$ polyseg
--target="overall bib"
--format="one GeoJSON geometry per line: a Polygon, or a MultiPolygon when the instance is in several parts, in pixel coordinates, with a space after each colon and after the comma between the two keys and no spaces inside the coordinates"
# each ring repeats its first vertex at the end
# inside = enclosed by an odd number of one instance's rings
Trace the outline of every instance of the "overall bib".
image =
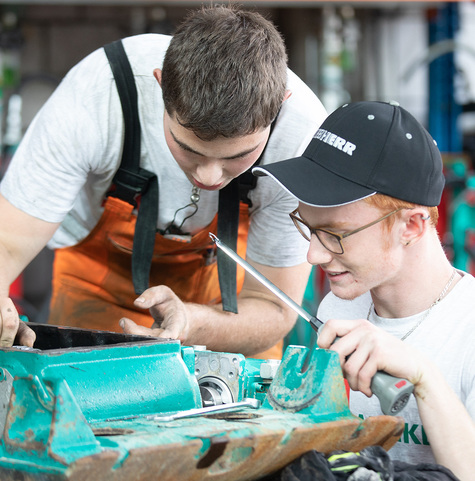
{"type": "MultiPolygon", "coordinates": [[[[225,310],[237,312],[236,293],[240,292],[244,278],[244,270],[217,250],[208,233],[214,233],[241,256],[245,257],[249,224],[248,205],[240,200],[240,190],[252,188],[241,182],[233,182],[220,192],[218,214],[206,228],[192,236],[189,242],[165,237],[156,231],[158,196],[158,185],[150,187],[149,179],[155,176],[140,168],[140,144],[137,140],[138,113],[136,109],[136,96],[132,98],[133,112],[127,111],[130,100],[129,95],[133,78],[121,41],[105,46],[120,95],[126,95],[127,101],[121,97],[126,129],[121,167],[114,178],[114,188],[105,199],[103,213],[97,225],[84,240],[73,246],[56,250],[53,271],[53,288],[49,324],[121,332],[118,322],[123,317],[128,317],[138,324],[151,327],[153,320],[148,311],[137,308],[132,303],[147,286],[168,285],[182,301],[203,304],[216,304],[222,302],[225,310]],[[125,68],[127,83],[121,84],[120,75],[125,68]],[[135,178],[146,179],[143,186],[136,185],[135,178]],[[155,187],[155,195],[145,201],[155,187]],[[147,218],[145,203],[151,208],[147,218]],[[117,58],[120,63],[121,72],[117,72],[117,58]],[[148,246],[142,246],[148,237],[148,246]],[[139,228],[141,215],[144,220],[139,228]],[[135,125],[129,125],[132,117],[135,125]]],[[[281,359],[283,340],[275,346],[253,358],[281,359]]],[[[254,183],[256,179],[249,173],[247,179],[254,183]]]]}

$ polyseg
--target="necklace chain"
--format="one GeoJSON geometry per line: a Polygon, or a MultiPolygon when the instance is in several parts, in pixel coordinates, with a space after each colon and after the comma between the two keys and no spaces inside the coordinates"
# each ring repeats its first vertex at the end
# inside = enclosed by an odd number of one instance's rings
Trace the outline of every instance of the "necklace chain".
{"type": "Polygon", "coordinates": [[[200,199],[200,195],[201,189],[193,185],[192,190],[190,196],[190,203],[176,210],[173,219],[163,233],[166,234],[182,234],[181,230],[185,221],[194,215],[198,210],[198,203],[200,199]],[[186,216],[185,216],[179,226],[175,226],[175,221],[178,213],[187,208],[192,206],[193,210],[186,216]]]}
{"type": "MultiPolygon", "coordinates": [[[[451,276],[449,280],[439,295],[426,311],[424,314],[405,335],[400,340],[404,340],[418,328],[422,323],[429,315],[432,309],[444,298],[453,282],[456,274],[456,269],[454,268],[452,272],[451,276]]],[[[369,320],[374,304],[372,301],[367,315],[367,320],[369,320]]]]}

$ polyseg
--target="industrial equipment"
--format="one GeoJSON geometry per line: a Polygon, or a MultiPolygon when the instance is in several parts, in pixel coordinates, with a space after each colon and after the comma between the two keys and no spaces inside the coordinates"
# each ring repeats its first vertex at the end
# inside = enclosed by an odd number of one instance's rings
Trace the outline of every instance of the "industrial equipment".
{"type": "Polygon", "coordinates": [[[311,449],[326,453],[339,449],[357,451],[368,445],[379,445],[388,450],[398,439],[403,429],[403,419],[391,416],[378,416],[363,420],[350,413],[338,356],[333,352],[314,348],[307,370],[301,371],[308,348],[289,345],[281,361],[250,359],[238,354],[208,351],[204,346],[182,346],[180,341],[30,323],[37,337],[34,348],[18,346],[0,349],[0,477],[1,481],[18,480],[62,481],[67,480],[123,481],[182,480],[254,480],[276,471],[311,449]]]}

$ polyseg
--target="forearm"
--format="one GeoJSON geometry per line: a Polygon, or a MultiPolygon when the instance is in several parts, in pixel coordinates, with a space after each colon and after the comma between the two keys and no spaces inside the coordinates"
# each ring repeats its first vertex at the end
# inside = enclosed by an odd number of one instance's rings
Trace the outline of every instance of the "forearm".
{"type": "MultiPolygon", "coordinates": [[[[238,297],[238,314],[223,311],[221,305],[211,306],[192,303],[183,303],[169,287],[161,285],[147,289],[135,302],[135,306],[142,309],[149,309],[155,323],[149,328],[135,324],[132,319],[122,318],[119,323],[125,333],[155,336],[165,338],[178,339],[186,345],[205,345],[210,350],[226,352],[236,352],[251,356],[272,347],[286,335],[294,325],[297,315],[291,309],[251,275],[246,275],[242,289],[238,297]]],[[[310,272],[310,265],[306,263],[291,267],[277,268],[255,264],[253,266],[297,303],[301,303],[310,272]]]]}
{"type": "MultiPolygon", "coordinates": [[[[189,312],[190,328],[185,343],[204,344],[212,350],[238,352],[251,356],[272,347],[286,335],[294,325],[297,318],[297,314],[252,276],[246,273],[243,288],[238,297],[238,314],[234,314],[223,311],[220,305],[214,307],[187,305],[189,312]]],[[[279,268],[266,266],[247,260],[258,271],[297,303],[301,304],[310,273],[311,266],[307,263],[285,268],[279,268]]]]}
{"type": "Polygon", "coordinates": [[[438,369],[434,367],[423,378],[420,383],[416,386],[415,393],[421,419],[437,463],[449,468],[461,481],[472,481],[475,470],[475,423],[460,400],[447,383],[438,369]]]}
{"type": "Polygon", "coordinates": [[[0,286],[0,295],[7,298],[10,285],[18,276],[34,257],[38,254],[52,236],[59,224],[46,222],[28,215],[15,207],[0,194],[0,263],[1,267],[0,286]]]}
{"type": "Polygon", "coordinates": [[[10,250],[0,241],[0,265],[2,266],[1,270],[0,283],[0,297],[3,298],[9,297],[9,292],[10,286],[15,280],[23,270],[24,266],[18,262],[16,258],[12,254],[10,250]]]}
{"type": "Polygon", "coordinates": [[[35,340],[35,333],[20,321],[18,313],[13,301],[10,298],[10,286],[23,269],[20,263],[15,262],[15,258],[11,256],[8,250],[0,242],[0,265],[2,265],[2,272],[0,278],[0,346],[5,347],[12,346],[15,341],[26,346],[32,347],[35,340]]]}
{"type": "Polygon", "coordinates": [[[16,208],[0,194],[0,264],[1,268],[0,281],[0,346],[11,346],[17,333],[18,342],[32,347],[35,337],[34,333],[23,323],[19,323],[18,314],[13,303],[9,298],[10,285],[30,262],[46,244],[59,224],[49,223],[33,217],[16,208]]]}
{"type": "Polygon", "coordinates": [[[182,341],[188,345],[205,345],[211,350],[226,352],[238,352],[247,356],[251,356],[272,347],[288,333],[295,323],[296,314],[274,302],[267,299],[246,298],[239,301],[238,306],[238,314],[223,311],[220,306],[205,306],[194,304],[185,304],[187,311],[187,316],[191,319],[189,335],[182,341]]]}

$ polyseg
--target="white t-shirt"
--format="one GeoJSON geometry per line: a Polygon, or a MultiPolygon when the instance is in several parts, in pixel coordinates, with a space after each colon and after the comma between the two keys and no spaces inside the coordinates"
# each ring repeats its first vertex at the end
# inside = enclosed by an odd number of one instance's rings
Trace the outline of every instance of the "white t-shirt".
{"type": "MultiPolygon", "coordinates": [[[[475,278],[469,274],[459,271],[463,276],[448,295],[433,308],[428,316],[404,341],[425,354],[436,364],[449,384],[464,404],[471,417],[475,420],[475,350],[474,346],[475,336],[475,278]]],[[[415,398],[411,396],[409,403],[399,414],[405,419],[405,430],[399,441],[388,452],[392,458],[412,463],[435,462],[429,443],[420,419],[415,398]]],[[[371,303],[371,298],[369,292],[352,301],[342,300],[330,293],[324,298],[318,309],[318,317],[324,322],[330,319],[366,319],[371,303]]],[[[400,338],[410,330],[425,313],[400,319],[389,319],[376,316],[373,308],[370,321],[396,337],[400,338]]],[[[378,398],[374,396],[367,398],[363,393],[350,391],[350,409],[352,413],[364,418],[382,414],[378,398]]]]}
{"type": "MultiPolygon", "coordinates": [[[[1,193],[13,204],[24,212],[46,221],[63,222],[48,245],[53,248],[73,245],[87,236],[98,221],[102,212],[101,203],[120,164],[124,131],[122,111],[113,76],[103,48],[90,54],[69,72],[32,122],[8,169],[0,187],[1,193]]],[[[124,39],[123,43],[133,70],[138,93],[138,103],[141,128],[141,167],[156,173],[159,183],[159,209],[158,228],[163,229],[170,224],[177,209],[189,205],[192,186],[172,156],[165,141],[163,125],[164,108],[161,89],[153,74],[154,68],[161,68],[164,56],[171,37],[157,34],[145,34],[124,39]]],[[[255,261],[270,266],[291,266],[304,262],[308,245],[294,227],[288,215],[296,206],[296,201],[282,190],[271,178],[258,178],[257,187],[248,194],[252,204],[247,255],[255,261]]],[[[291,97],[284,103],[261,162],[265,164],[294,157],[301,154],[326,116],[324,107],[310,89],[293,73],[288,70],[288,87],[292,92],[291,97]]],[[[183,230],[193,233],[208,225],[217,212],[218,192],[201,191],[198,212],[184,223],[183,230]]],[[[184,217],[189,210],[180,212],[184,217]]]]}

